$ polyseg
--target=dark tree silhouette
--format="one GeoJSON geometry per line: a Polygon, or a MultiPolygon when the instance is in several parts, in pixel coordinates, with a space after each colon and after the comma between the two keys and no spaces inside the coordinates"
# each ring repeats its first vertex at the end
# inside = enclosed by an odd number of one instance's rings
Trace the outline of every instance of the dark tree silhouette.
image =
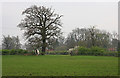
{"type": "Polygon", "coordinates": [[[44,53],[48,44],[47,45],[47,41],[51,38],[55,38],[58,37],[61,33],[61,29],[62,25],[61,27],[62,24],[60,18],[63,16],[55,13],[53,12],[55,11],[50,8],[48,8],[43,6],[37,7],[35,4],[34,6],[30,6],[32,7],[26,9],[26,10],[21,13],[24,15],[25,15],[25,17],[18,26],[19,27],[23,30],[25,30],[24,36],[25,34],[26,39],[34,38],[35,37],[39,38],[39,41],[41,41],[42,48],[42,52],[44,53]]]}

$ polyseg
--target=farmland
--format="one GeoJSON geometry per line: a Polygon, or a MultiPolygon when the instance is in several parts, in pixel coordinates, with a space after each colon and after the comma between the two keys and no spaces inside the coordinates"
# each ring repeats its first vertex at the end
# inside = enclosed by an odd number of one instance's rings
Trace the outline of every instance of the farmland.
{"type": "Polygon", "coordinates": [[[14,55],[3,55],[2,58],[2,75],[5,76],[114,76],[118,75],[118,59],[117,57],[105,56],[79,56],[61,55],[49,55],[41,56],[43,55],[37,56],[32,56],[14,55]]]}

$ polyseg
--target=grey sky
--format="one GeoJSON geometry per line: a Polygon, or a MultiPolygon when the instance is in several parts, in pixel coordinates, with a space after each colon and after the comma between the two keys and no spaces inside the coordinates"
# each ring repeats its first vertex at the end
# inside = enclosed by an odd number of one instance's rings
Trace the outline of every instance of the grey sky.
{"type": "Polygon", "coordinates": [[[45,3],[41,2],[42,3],[34,2],[6,2],[2,3],[2,34],[4,35],[19,36],[22,43],[24,42],[23,32],[17,26],[20,22],[21,20],[24,16],[21,15],[22,11],[24,11],[24,10],[32,5],[45,6],[54,8],[56,13],[64,15],[61,20],[63,24],[63,26],[62,31],[64,32],[64,36],[67,36],[68,33],[72,31],[72,29],[79,27],[80,28],[86,28],[95,25],[97,26],[95,27],[103,30],[103,29],[108,31],[111,32],[115,31],[118,32],[118,7],[117,2],[49,2],[45,3]]]}

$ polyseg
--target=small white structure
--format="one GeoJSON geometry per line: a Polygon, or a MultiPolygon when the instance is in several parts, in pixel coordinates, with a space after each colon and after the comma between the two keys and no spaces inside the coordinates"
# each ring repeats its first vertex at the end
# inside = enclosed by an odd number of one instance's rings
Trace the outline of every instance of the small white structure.
{"type": "Polygon", "coordinates": [[[40,53],[38,49],[37,48],[37,53],[39,56],[40,53]]]}
{"type": "Polygon", "coordinates": [[[74,48],[71,48],[67,51],[70,52],[74,50],[74,48]]]}
{"type": "Polygon", "coordinates": [[[75,46],[74,49],[76,49],[80,46],[75,46]]]}
{"type": "Polygon", "coordinates": [[[39,55],[40,53],[38,49],[35,50],[35,55],[39,55]]]}
{"type": "Polygon", "coordinates": [[[74,49],[75,48],[70,48],[68,51],[70,55],[71,53],[74,49]]]}
{"type": "Polygon", "coordinates": [[[69,54],[70,54],[80,46],[76,46],[73,48],[71,48],[68,50],[69,54]]]}

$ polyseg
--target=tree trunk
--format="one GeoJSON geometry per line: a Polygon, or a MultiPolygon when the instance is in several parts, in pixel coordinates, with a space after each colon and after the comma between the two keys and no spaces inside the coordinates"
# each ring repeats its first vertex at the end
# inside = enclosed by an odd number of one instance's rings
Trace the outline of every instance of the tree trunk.
{"type": "Polygon", "coordinates": [[[46,50],[46,34],[45,25],[45,21],[44,24],[43,30],[42,33],[43,31],[42,36],[42,43],[43,41],[42,45],[43,43],[42,48],[42,55],[44,55],[46,50]]]}
{"type": "Polygon", "coordinates": [[[46,39],[44,37],[43,42],[42,51],[42,55],[44,55],[46,50],[46,39]]]}
{"type": "Polygon", "coordinates": [[[95,42],[93,37],[92,40],[92,46],[95,46],[95,42]]]}

